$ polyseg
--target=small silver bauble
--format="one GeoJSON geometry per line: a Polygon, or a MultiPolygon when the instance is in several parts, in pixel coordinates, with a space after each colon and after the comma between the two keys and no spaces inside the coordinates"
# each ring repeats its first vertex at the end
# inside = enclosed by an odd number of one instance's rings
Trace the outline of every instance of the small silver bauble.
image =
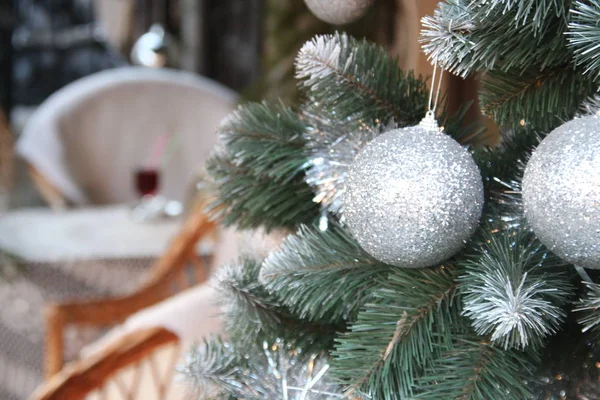
{"type": "Polygon", "coordinates": [[[354,21],[363,16],[369,7],[373,4],[375,0],[305,0],[306,4],[313,14],[320,19],[328,23],[337,25],[346,24],[354,21]]]}
{"type": "Polygon", "coordinates": [[[526,219],[541,242],[563,259],[576,265],[588,268],[600,269],[600,116],[588,116],[567,122],[550,133],[538,146],[527,165],[522,184],[522,193],[526,219]]]}
{"type": "Polygon", "coordinates": [[[422,125],[393,130],[379,136],[366,145],[357,156],[348,173],[344,203],[344,218],[350,231],[364,250],[380,261],[397,266],[412,268],[432,266],[449,258],[461,249],[476,229],[481,215],[484,199],[482,179],[478,168],[468,151],[446,134],[428,129],[422,125]]]}

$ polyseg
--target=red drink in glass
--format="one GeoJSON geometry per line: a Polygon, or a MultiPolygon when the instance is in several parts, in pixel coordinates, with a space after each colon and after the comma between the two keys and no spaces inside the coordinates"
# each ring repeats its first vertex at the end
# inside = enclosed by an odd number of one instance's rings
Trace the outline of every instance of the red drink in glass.
{"type": "Polygon", "coordinates": [[[158,190],[159,180],[159,174],[158,170],[154,169],[141,169],[136,171],[135,175],[136,187],[138,191],[142,196],[155,195],[158,190]]]}

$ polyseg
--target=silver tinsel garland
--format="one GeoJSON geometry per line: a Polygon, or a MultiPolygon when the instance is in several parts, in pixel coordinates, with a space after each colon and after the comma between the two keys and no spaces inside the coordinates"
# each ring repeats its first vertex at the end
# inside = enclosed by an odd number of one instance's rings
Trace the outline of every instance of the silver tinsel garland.
{"type": "Polygon", "coordinates": [[[256,386],[262,386],[262,391],[268,399],[297,400],[321,400],[345,397],[337,391],[339,387],[331,383],[327,376],[329,365],[326,358],[321,355],[312,355],[308,357],[302,354],[300,349],[289,348],[279,339],[273,344],[263,343],[263,353],[262,362],[254,365],[259,368],[256,377],[250,377],[254,384],[249,384],[248,388],[253,386],[252,391],[256,390],[256,386]]]}
{"type": "Polygon", "coordinates": [[[338,121],[333,111],[329,118],[323,116],[322,112],[316,113],[312,112],[313,107],[318,107],[318,103],[305,108],[303,114],[312,124],[305,132],[306,146],[310,154],[305,177],[305,181],[313,188],[316,194],[314,201],[320,204],[328,211],[341,217],[343,210],[343,197],[346,177],[349,168],[356,156],[363,147],[382,132],[394,128],[394,124],[371,126],[359,120],[338,121]]]}
{"type": "Polygon", "coordinates": [[[328,375],[329,367],[327,356],[323,353],[313,354],[305,354],[301,349],[288,344],[279,338],[271,342],[264,341],[261,348],[240,349],[229,343],[222,343],[218,354],[213,354],[207,344],[197,348],[189,355],[187,364],[182,371],[194,383],[195,391],[200,399],[226,398],[230,396],[246,400],[320,400],[343,399],[342,387],[332,382],[328,375]],[[220,361],[225,363],[223,368],[215,368],[212,364],[220,361]],[[226,365],[233,361],[232,366],[226,365]]]}

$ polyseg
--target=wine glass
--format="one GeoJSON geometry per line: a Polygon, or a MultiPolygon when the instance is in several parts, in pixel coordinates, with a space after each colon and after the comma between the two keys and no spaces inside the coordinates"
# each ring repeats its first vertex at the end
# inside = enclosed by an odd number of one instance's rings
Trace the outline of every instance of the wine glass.
{"type": "Polygon", "coordinates": [[[138,192],[143,198],[154,197],[158,191],[160,176],[158,169],[148,168],[142,168],[135,171],[135,182],[136,188],[138,192]]]}
{"type": "Polygon", "coordinates": [[[164,207],[164,200],[158,195],[160,180],[160,171],[156,168],[145,167],[134,170],[134,185],[141,198],[139,202],[132,210],[131,216],[135,220],[139,222],[152,220],[158,218],[161,214],[164,207]]]}

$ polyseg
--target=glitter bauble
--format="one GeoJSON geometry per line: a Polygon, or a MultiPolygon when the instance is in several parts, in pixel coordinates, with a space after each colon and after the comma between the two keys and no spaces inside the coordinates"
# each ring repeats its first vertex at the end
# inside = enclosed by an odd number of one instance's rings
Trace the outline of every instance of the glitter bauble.
{"type": "Polygon", "coordinates": [[[305,0],[306,4],[313,14],[320,19],[328,23],[337,25],[351,23],[364,15],[369,7],[374,3],[374,0],[305,0]]]}
{"type": "Polygon", "coordinates": [[[375,138],[361,150],[349,170],[344,198],[344,218],[350,231],[364,250],[380,261],[397,266],[415,268],[431,266],[447,259],[460,250],[476,229],[481,215],[484,200],[482,179],[478,168],[468,151],[444,133],[427,131],[420,126],[391,130],[375,138]]]}
{"type": "Polygon", "coordinates": [[[600,117],[589,116],[567,122],[550,133],[540,144],[532,155],[527,165],[522,183],[522,193],[526,219],[541,242],[557,255],[569,262],[582,267],[600,269],[600,117]]]}

